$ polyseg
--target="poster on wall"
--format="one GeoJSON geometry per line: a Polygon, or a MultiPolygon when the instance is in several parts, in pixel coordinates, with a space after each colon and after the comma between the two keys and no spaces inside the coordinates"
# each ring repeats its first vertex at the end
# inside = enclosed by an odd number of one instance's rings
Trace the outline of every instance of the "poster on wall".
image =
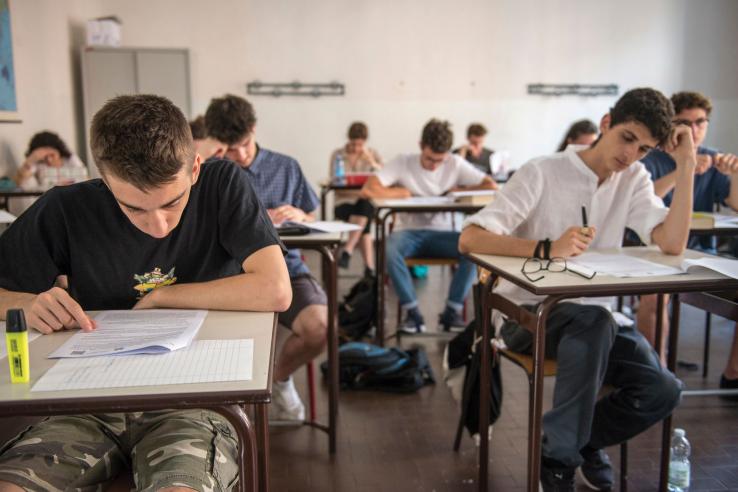
{"type": "Polygon", "coordinates": [[[14,70],[9,0],[0,0],[0,121],[11,122],[19,122],[20,120],[18,109],[14,70]]]}

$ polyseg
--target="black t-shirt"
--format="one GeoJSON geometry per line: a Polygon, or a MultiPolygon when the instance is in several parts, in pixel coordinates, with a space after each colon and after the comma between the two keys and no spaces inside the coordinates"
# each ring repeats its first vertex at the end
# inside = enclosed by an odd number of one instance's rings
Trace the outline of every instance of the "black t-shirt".
{"type": "Polygon", "coordinates": [[[129,309],[147,292],[159,285],[200,282],[236,275],[242,271],[241,265],[249,255],[269,245],[282,244],[246,175],[239,167],[228,161],[215,161],[203,165],[197,183],[191,188],[190,197],[177,227],[164,238],[156,239],[141,231],[129,221],[104,183],[99,179],[51,189],[13,223],[0,238],[0,287],[12,291],[38,293],[51,289],[58,275],[68,275],[70,295],[86,310],[105,309],[129,309]]]}

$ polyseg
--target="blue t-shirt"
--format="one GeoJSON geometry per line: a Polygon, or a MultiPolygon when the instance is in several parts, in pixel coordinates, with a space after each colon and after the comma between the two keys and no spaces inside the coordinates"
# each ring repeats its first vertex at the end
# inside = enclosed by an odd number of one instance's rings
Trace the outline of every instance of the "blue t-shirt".
{"type": "MultiPolygon", "coordinates": [[[[711,166],[706,172],[700,175],[695,175],[693,201],[693,210],[700,212],[713,212],[715,203],[724,203],[729,194],[730,188],[730,178],[711,166]]],[[[676,164],[670,155],[660,150],[654,149],[641,160],[651,175],[651,179],[655,181],[672,172],[676,169],[676,164]]],[[[691,237],[687,247],[694,249],[700,249],[713,252],[716,246],[716,241],[714,237],[691,237]]],[[[698,147],[697,154],[706,154],[714,157],[718,151],[705,147],[698,147]]],[[[664,205],[670,206],[673,196],[673,190],[663,197],[664,205]]]]}
{"type": "MultiPolygon", "coordinates": [[[[693,210],[701,212],[713,212],[715,203],[723,203],[730,193],[730,178],[711,166],[706,172],[700,175],[695,175],[694,183],[693,210]]],[[[646,168],[650,172],[652,180],[655,181],[672,172],[676,169],[676,162],[666,153],[659,150],[652,150],[642,161],[646,168]]],[[[697,153],[715,156],[717,151],[704,147],[698,147],[697,153]]],[[[670,206],[673,196],[673,189],[663,199],[666,206],[670,206]]]]}
{"type": "MultiPolygon", "coordinates": [[[[257,155],[249,166],[243,169],[250,179],[255,192],[265,208],[270,209],[283,205],[290,205],[300,209],[307,213],[314,211],[319,205],[319,198],[306,180],[297,161],[291,157],[262,148],[257,146],[257,155]]],[[[285,258],[289,273],[291,278],[310,273],[308,268],[301,259],[300,249],[289,249],[285,258]]]]}

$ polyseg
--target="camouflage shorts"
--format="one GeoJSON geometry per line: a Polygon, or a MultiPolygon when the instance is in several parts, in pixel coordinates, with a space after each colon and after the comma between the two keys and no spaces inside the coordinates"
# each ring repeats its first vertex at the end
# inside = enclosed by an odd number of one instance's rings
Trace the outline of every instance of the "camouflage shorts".
{"type": "Polygon", "coordinates": [[[0,480],[15,483],[30,491],[100,491],[124,469],[132,469],[137,490],[151,491],[170,486],[184,486],[199,491],[225,491],[234,488],[238,478],[237,438],[232,427],[218,414],[204,410],[188,410],[51,417],[21,433],[0,450],[0,480]]]}

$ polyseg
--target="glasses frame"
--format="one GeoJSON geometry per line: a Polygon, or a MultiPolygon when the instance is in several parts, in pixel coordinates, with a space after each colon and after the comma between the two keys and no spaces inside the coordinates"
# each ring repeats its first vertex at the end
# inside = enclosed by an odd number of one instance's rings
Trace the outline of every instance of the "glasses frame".
{"type": "Polygon", "coordinates": [[[579,272],[569,269],[565,258],[561,257],[555,257],[548,259],[542,259],[533,257],[529,257],[524,261],[520,271],[525,277],[529,281],[533,283],[539,281],[545,277],[545,275],[541,275],[535,278],[532,277],[533,274],[543,271],[548,271],[554,273],[559,273],[568,271],[588,280],[590,280],[596,276],[596,272],[589,276],[583,274],[579,272]],[[526,265],[536,265],[538,268],[531,271],[526,271],[526,265]],[[561,266],[561,269],[552,269],[550,268],[552,264],[557,266],[561,266]]]}
{"type": "Polygon", "coordinates": [[[710,119],[708,118],[699,118],[693,121],[685,119],[675,119],[671,122],[676,126],[681,125],[685,125],[691,128],[694,127],[701,129],[705,127],[709,123],[710,119]]]}

